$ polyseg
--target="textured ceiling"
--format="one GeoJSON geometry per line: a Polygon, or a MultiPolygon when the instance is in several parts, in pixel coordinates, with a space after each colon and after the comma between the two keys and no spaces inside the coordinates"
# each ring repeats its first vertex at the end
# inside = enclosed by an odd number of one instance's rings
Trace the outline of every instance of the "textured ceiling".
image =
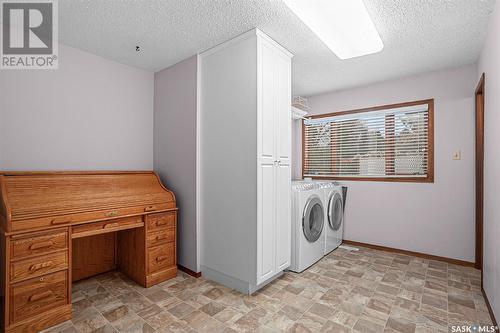
{"type": "Polygon", "coordinates": [[[342,89],[403,76],[473,63],[477,60],[485,37],[489,16],[496,0],[363,0],[380,34],[385,46],[381,53],[348,60],[340,60],[279,0],[84,0],[59,0],[59,22],[61,42],[122,63],[145,69],[157,71],[256,27],[262,30],[295,54],[293,62],[293,93],[306,96],[332,90],[342,89]],[[135,45],[141,45],[142,53],[135,52],[135,45]]]}

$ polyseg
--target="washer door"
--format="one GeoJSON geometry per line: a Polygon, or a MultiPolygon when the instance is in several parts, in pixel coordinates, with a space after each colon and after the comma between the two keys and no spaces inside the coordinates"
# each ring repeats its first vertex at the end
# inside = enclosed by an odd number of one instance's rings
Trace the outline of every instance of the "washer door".
{"type": "Polygon", "coordinates": [[[308,242],[312,243],[317,241],[321,235],[323,229],[324,223],[324,208],[322,202],[318,196],[311,196],[308,200],[305,206],[303,217],[303,231],[304,235],[308,242]]]}
{"type": "Polygon", "coordinates": [[[343,209],[342,196],[337,192],[330,198],[329,202],[328,213],[328,218],[330,227],[335,231],[339,230],[341,226],[342,221],[343,217],[343,209]]]}

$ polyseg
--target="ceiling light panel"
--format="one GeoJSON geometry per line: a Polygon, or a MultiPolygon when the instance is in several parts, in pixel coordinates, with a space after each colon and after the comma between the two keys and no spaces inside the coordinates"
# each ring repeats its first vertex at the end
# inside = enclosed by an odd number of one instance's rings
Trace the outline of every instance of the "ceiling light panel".
{"type": "Polygon", "coordinates": [[[362,0],[282,0],[340,59],[347,59],[380,52],[384,46],[379,34],[372,21],[362,0]]]}

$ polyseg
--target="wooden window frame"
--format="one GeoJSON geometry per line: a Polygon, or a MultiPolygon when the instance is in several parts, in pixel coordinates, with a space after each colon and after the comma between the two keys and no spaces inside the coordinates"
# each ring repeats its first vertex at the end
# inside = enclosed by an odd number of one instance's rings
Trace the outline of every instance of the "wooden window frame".
{"type": "MultiPolygon", "coordinates": [[[[319,176],[313,176],[310,178],[321,180],[367,181],[386,182],[397,182],[420,183],[434,183],[434,99],[427,99],[425,100],[421,100],[409,102],[385,105],[359,109],[335,112],[316,115],[309,117],[311,119],[317,119],[350,114],[363,113],[378,111],[396,108],[427,104],[428,106],[428,128],[427,135],[428,139],[427,148],[427,160],[428,162],[427,177],[355,177],[327,176],[323,175],[319,176]]],[[[302,178],[304,178],[305,163],[305,127],[304,120],[302,120],[302,178]]]]}

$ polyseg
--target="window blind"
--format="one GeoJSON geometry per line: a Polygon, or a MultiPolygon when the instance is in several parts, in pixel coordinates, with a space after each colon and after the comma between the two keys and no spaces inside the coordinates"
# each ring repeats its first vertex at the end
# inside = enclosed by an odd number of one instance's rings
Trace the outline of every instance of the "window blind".
{"type": "Polygon", "coordinates": [[[304,121],[303,165],[304,177],[361,178],[427,178],[429,173],[429,103],[391,108],[381,110],[350,113],[348,112],[337,115],[320,116],[304,121]]]}

